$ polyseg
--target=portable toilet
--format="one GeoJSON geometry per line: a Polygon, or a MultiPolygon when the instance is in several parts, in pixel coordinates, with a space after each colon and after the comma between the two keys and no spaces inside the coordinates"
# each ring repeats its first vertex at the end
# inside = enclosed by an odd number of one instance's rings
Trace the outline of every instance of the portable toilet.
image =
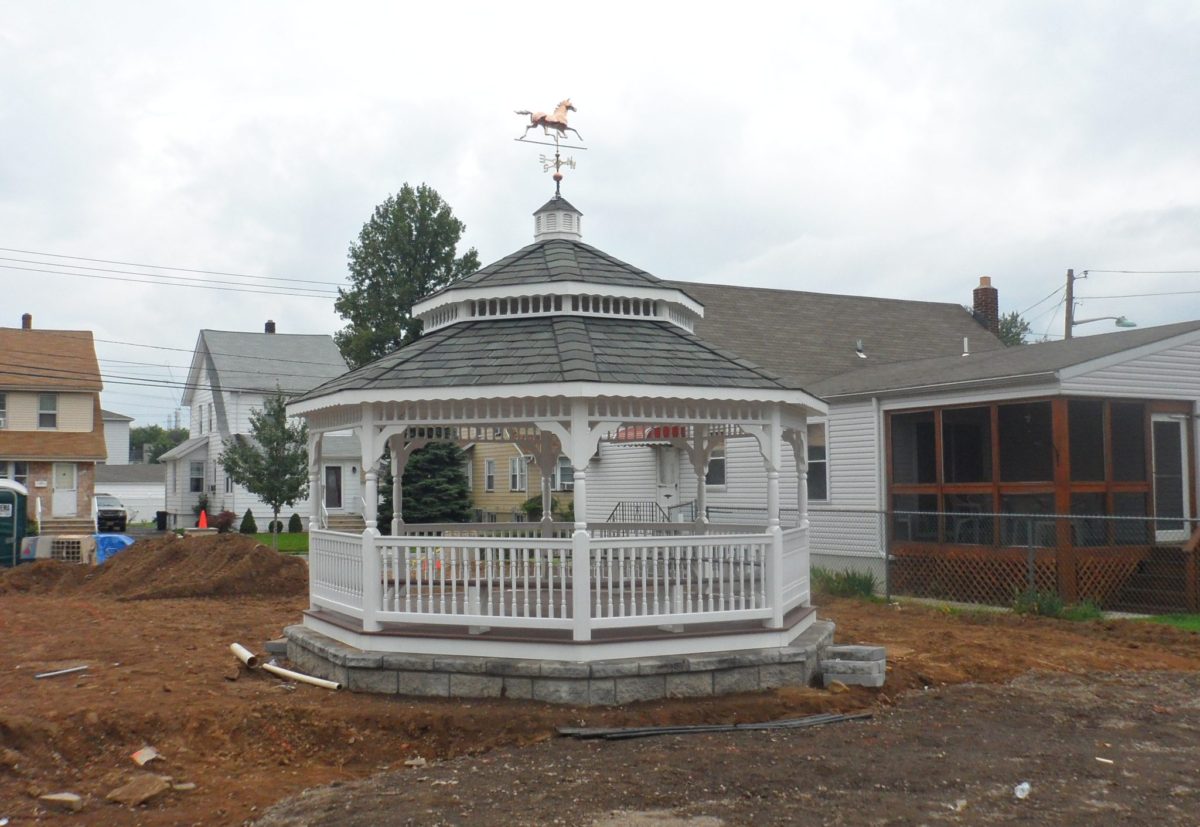
{"type": "Polygon", "coordinates": [[[10,567],[16,565],[19,559],[18,554],[22,539],[27,531],[27,520],[26,505],[28,494],[27,489],[19,483],[6,479],[0,479],[0,566],[10,567]]]}

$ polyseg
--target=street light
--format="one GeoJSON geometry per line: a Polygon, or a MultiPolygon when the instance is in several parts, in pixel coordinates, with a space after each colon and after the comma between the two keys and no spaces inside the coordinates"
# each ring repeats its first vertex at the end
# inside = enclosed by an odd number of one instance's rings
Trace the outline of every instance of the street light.
{"type": "Polygon", "coordinates": [[[1105,320],[1114,320],[1116,327],[1125,328],[1132,328],[1137,327],[1136,323],[1129,320],[1123,316],[1110,316],[1098,317],[1086,319],[1072,320],[1072,326],[1105,320]]]}
{"type": "Polygon", "coordinates": [[[1073,269],[1067,269],[1067,276],[1065,306],[1065,339],[1071,339],[1073,335],[1073,328],[1078,325],[1103,320],[1114,320],[1116,326],[1120,328],[1130,328],[1137,327],[1136,323],[1130,321],[1124,316],[1108,316],[1077,320],[1074,317],[1075,304],[1074,293],[1074,282],[1079,279],[1086,278],[1088,274],[1087,270],[1082,271],[1081,275],[1076,276],[1073,269]]]}

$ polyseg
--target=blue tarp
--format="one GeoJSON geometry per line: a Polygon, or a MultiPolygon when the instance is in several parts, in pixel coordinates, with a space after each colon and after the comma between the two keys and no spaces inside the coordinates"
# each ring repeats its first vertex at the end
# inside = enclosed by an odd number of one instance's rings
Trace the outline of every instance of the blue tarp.
{"type": "Polygon", "coordinates": [[[95,534],[96,548],[96,560],[98,564],[102,564],[115,554],[130,546],[135,542],[133,538],[127,535],[114,533],[95,534]]]}

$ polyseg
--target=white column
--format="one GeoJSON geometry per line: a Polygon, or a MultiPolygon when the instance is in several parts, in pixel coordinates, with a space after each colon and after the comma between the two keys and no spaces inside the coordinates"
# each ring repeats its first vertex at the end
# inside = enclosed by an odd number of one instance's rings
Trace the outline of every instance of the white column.
{"type": "Polygon", "coordinates": [[[590,536],[587,530],[587,469],[591,456],[589,423],[586,399],[575,399],[572,405],[569,457],[574,471],[574,508],[575,520],[572,538],[572,583],[573,639],[582,641],[591,639],[590,562],[590,536]]]}
{"type": "Polygon", "coordinates": [[[310,533],[320,528],[320,512],[322,500],[321,481],[321,433],[314,434],[310,432],[308,439],[309,476],[310,509],[308,523],[308,529],[310,533]]]}
{"type": "Polygon", "coordinates": [[[779,471],[782,457],[781,448],[782,438],[781,415],[779,404],[774,404],[771,409],[770,423],[767,429],[765,451],[768,480],[768,533],[772,538],[767,570],[767,595],[772,612],[770,623],[775,629],[783,626],[783,542],[780,515],[779,471]]]}
{"type": "Polygon", "coordinates": [[[706,514],[706,479],[709,455],[707,426],[695,426],[692,449],[693,467],[696,478],[696,524],[704,524],[708,522],[706,514]]]}
{"type": "Polygon", "coordinates": [[[382,605],[382,565],[376,546],[376,539],[379,535],[377,528],[378,490],[378,460],[380,452],[376,443],[376,430],[373,406],[364,403],[361,429],[359,433],[362,456],[362,467],[365,471],[364,514],[365,528],[362,535],[363,609],[363,631],[379,631],[381,627],[376,617],[382,605]]]}
{"type": "Polygon", "coordinates": [[[552,434],[542,433],[540,450],[537,456],[541,483],[542,509],[542,523],[549,523],[553,521],[552,497],[551,485],[552,477],[557,465],[557,452],[553,450],[552,434]]]}
{"type": "Polygon", "coordinates": [[[397,536],[401,533],[400,529],[404,524],[402,509],[402,480],[404,469],[400,464],[400,452],[396,450],[396,441],[404,437],[393,437],[389,440],[391,465],[391,470],[393,474],[393,516],[391,526],[391,536],[397,536]]]}

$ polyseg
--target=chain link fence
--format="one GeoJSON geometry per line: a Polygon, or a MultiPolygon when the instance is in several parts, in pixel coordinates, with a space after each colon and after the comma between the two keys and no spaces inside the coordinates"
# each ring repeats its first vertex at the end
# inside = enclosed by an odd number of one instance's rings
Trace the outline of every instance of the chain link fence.
{"type": "MultiPolygon", "coordinates": [[[[1200,521],[1194,518],[958,512],[852,510],[814,508],[809,510],[811,565],[836,572],[845,570],[873,574],[883,594],[1010,607],[1022,593],[1033,592],[1056,595],[1067,604],[1090,602],[1102,610],[1157,614],[1200,612],[1200,521]]],[[[766,519],[765,510],[709,508],[709,521],[766,519]]],[[[795,511],[780,517],[785,524],[796,521],[795,511]]]]}

